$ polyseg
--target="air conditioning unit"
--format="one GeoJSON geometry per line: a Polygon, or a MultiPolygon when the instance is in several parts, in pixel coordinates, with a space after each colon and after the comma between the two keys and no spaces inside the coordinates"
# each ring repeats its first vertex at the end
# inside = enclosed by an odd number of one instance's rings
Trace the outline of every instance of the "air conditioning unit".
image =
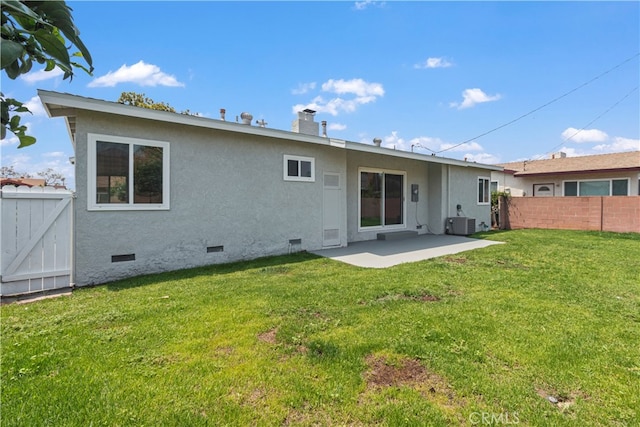
{"type": "Polygon", "coordinates": [[[448,234],[459,235],[469,235],[475,233],[476,229],[475,218],[461,217],[451,217],[447,219],[446,229],[448,234]]]}

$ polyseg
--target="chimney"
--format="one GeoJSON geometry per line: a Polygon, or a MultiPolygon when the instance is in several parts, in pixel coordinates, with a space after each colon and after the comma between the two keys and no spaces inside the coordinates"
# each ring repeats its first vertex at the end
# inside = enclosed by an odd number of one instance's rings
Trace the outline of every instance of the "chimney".
{"type": "Polygon", "coordinates": [[[314,116],[317,111],[306,109],[298,113],[298,118],[292,122],[292,132],[295,132],[308,135],[319,136],[319,124],[314,121],[314,116]]]}
{"type": "Polygon", "coordinates": [[[327,136],[327,130],[326,125],[327,127],[327,122],[326,120],[321,122],[322,130],[322,136],[326,138],[327,136]]]}
{"type": "Polygon", "coordinates": [[[225,117],[226,111],[224,108],[221,108],[220,111],[221,120],[224,121],[225,121],[225,117]]]}
{"type": "Polygon", "coordinates": [[[557,153],[552,153],[550,157],[552,159],[566,158],[566,156],[567,156],[565,152],[555,152],[557,153]]]}
{"type": "Polygon", "coordinates": [[[375,146],[379,147],[381,146],[381,142],[382,142],[381,138],[377,138],[377,137],[373,139],[373,142],[375,146]]]}

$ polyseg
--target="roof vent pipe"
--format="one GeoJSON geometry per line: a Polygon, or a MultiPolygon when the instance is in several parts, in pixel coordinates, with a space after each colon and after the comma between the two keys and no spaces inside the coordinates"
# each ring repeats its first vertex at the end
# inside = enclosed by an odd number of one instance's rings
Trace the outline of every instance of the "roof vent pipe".
{"type": "Polygon", "coordinates": [[[327,136],[327,122],[328,121],[324,120],[321,122],[322,128],[322,136],[326,138],[327,136]]]}
{"type": "Polygon", "coordinates": [[[221,108],[220,111],[221,120],[224,121],[225,121],[225,117],[226,111],[224,108],[221,108]]]}
{"type": "Polygon", "coordinates": [[[240,116],[242,120],[242,123],[246,125],[251,125],[253,117],[250,113],[246,112],[242,112],[240,116]]]}
{"type": "Polygon", "coordinates": [[[382,140],[379,138],[374,138],[373,141],[374,145],[378,147],[382,146],[381,145],[382,140]]]}

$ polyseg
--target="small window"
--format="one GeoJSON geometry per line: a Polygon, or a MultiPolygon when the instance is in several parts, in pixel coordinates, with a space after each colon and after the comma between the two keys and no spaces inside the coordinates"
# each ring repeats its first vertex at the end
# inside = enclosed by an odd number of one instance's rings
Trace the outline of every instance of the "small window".
{"type": "Polygon", "coordinates": [[[88,192],[89,198],[87,207],[91,210],[132,210],[169,209],[169,143],[163,142],[94,134],[88,134],[88,192]]]}
{"type": "Polygon", "coordinates": [[[624,179],[585,180],[577,181],[564,181],[564,196],[629,196],[629,179],[624,179]]]}
{"type": "Polygon", "coordinates": [[[575,181],[566,181],[568,182],[564,182],[564,196],[577,196],[578,194],[577,186],[577,182],[575,181]]]}
{"type": "Polygon", "coordinates": [[[629,193],[628,189],[629,185],[628,186],[629,181],[626,179],[616,179],[612,180],[612,195],[615,196],[625,196],[629,195],[629,193]]]}
{"type": "Polygon", "coordinates": [[[490,179],[485,177],[478,177],[478,196],[477,200],[478,204],[489,204],[491,199],[490,188],[490,179]]]}
{"type": "Polygon", "coordinates": [[[315,158],[286,155],[284,157],[284,181],[298,181],[315,182],[315,158]]]}

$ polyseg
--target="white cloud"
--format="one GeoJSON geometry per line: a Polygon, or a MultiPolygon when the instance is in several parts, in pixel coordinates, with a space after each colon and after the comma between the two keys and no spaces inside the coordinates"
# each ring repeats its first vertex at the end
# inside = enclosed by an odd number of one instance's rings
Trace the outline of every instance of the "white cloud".
{"type": "MultiPolygon", "coordinates": [[[[397,150],[410,151],[410,143],[405,140],[399,136],[397,131],[392,131],[391,134],[383,137],[383,141],[381,145],[388,148],[394,148],[397,150]]],[[[369,143],[373,143],[370,140],[369,143]]]]}
{"type": "Polygon", "coordinates": [[[496,164],[500,162],[500,157],[487,153],[481,153],[473,154],[467,153],[464,157],[467,161],[471,162],[475,162],[485,164],[496,164]]]}
{"type": "Polygon", "coordinates": [[[327,130],[341,131],[346,129],[348,127],[344,124],[338,123],[328,123],[327,128],[329,129],[327,130]]]}
{"type": "Polygon", "coordinates": [[[292,90],[292,94],[297,95],[305,94],[312,90],[314,90],[316,86],[316,82],[312,82],[308,83],[302,83],[298,84],[298,87],[292,90]]]}
{"type": "Polygon", "coordinates": [[[293,106],[292,110],[294,114],[305,109],[311,109],[321,113],[327,113],[336,116],[342,112],[350,113],[355,111],[359,106],[373,102],[379,97],[384,95],[384,87],[379,83],[370,83],[361,79],[343,80],[344,79],[337,80],[331,79],[321,85],[321,91],[343,95],[343,97],[335,97],[327,100],[321,96],[316,96],[310,103],[304,104],[297,104],[293,106]]]}
{"type": "Polygon", "coordinates": [[[576,143],[584,143],[603,142],[608,139],[608,135],[604,132],[600,130],[596,129],[585,129],[581,130],[571,127],[562,132],[562,137],[566,140],[570,140],[576,143]]]}
{"type": "Polygon", "coordinates": [[[120,83],[134,83],[143,86],[162,86],[181,87],[185,86],[173,76],[162,72],[158,66],[151,64],[146,64],[142,60],[132,66],[123,65],[115,72],[110,71],[105,75],[97,78],[88,84],[89,87],[113,87],[120,83]]]}
{"type": "Polygon", "coordinates": [[[8,136],[4,139],[0,140],[0,147],[7,147],[13,145],[17,145],[19,144],[19,140],[17,136],[13,135],[11,132],[7,132],[6,136],[8,136]]]}
{"type": "Polygon", "coordinates": [[[447,68],[452,66],[453,64],[444,58],[440,57],[438,58],[434,57],[430,57],[422,63],[416,64],[415,63],[414,68],[419,69],[447,68]]]}
{"type": "Polygon", "coordinates": [[[594,150],[601,152],[614,152],[631,151],[640,150],[640,140],[620,137],[615,137],[613,143],[609,144],[604,144],[598,145],[593,147],[594,150]]]}
{"type": "Polygon", "coordinates": [[[482,151],[483,147],[475,141],[471,141],[473,142],[466,143],[459,145],[448,143],[443,143],[441,147],[442,150],[446,150],[452,152],[475,151],[482,151]]]}
{"type": "Polygon", "coordinates": [[[492,95],[488,95],[484,93],[481,89],[477,88],[473,88],[464,90],[462,94],[463,98],[463,103],[458,103],[454,102],[450,103],[450,106],[460,109],[464,109],[473,107],[477,104],[499,100],[501,98],[501,94],[492,95]]]}
{"type": "Polygon", "coordinates": [[[362,1],[356,1],[354,5],[355,9],[358,10],[363,10],[370,6],[380,7],[384,7],[386,2],[380,2],[372,0],[366,0],[362,1]]]}
{"type": "Polygon", "coordinates": [[[322,84],[322,91],[340,94],[353,94],[359,97],[378,96],[384,96],[384,90],[381,84],[377,83],[369,83],[361,79],[357,79],[345,80],[341,79],[337,80],[331,79],[322,84]]]}
{"type": "Polygon", "coordinates": [[[49,71],[45,71],[44,69],[29,73],[20,77],[24,81],[29,84],[32,84],[43,81],[56,78],[65,74],[60,68],[57,67],[49,71]]]}
{"type": "Polygon", "coordinates": [[[34,116],[46,117],[47,115],[39,97],[35,96],[28,101],[23,104],[24,106],[28,108],[31,114],[27,113],[21,113],[22,115],[26,115],[27,117],[31,116],[36,117],[34,116]]]}

